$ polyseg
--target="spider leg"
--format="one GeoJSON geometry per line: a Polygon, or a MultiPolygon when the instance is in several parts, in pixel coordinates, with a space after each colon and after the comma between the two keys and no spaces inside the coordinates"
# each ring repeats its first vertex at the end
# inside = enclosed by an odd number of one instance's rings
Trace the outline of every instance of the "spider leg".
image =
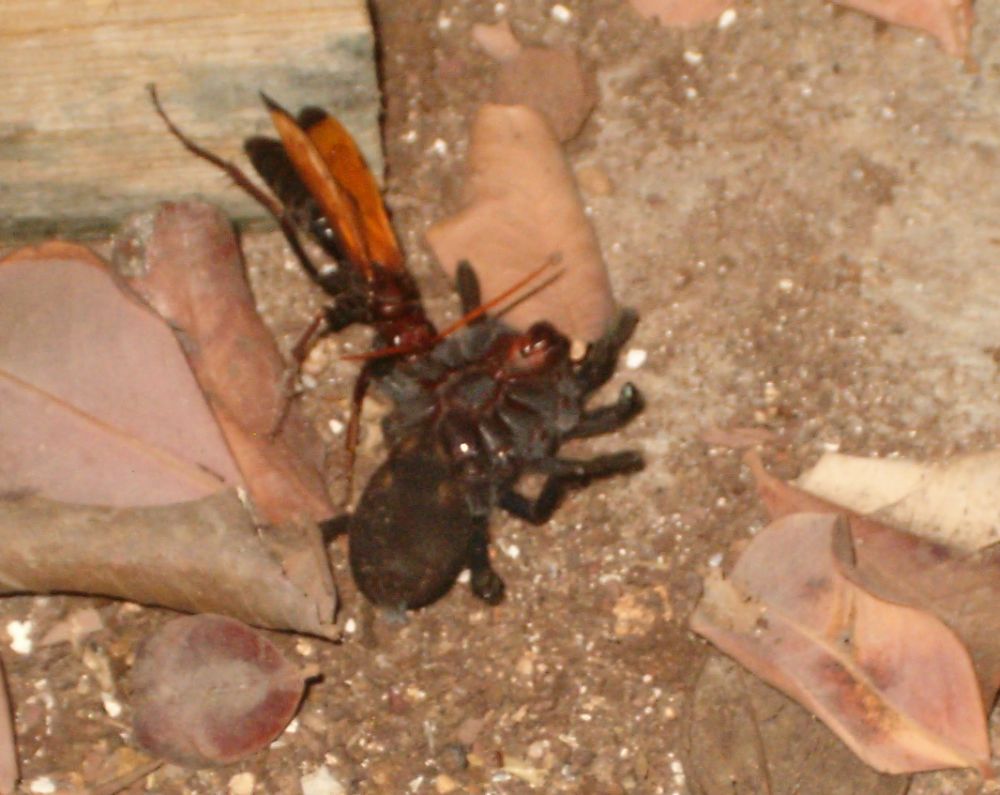
{"type": "Polygon", "coordinates": [[[536,470],[548,473],[548,477],[537,497],[533,501],[510,488],[500,496],[499,505],[517,517],[534,524],[541,524],[549,520],[569,489],[585,487],[593,480],[641,470],[645,464],[640,454],[633,451],[624,451],[619,453],[604,455],[587,460],[578,460],[555,458],[547,459],[535,465],[536,470]]]}
{"type": "Polygon", "coordinates": [[[563,439],[584,438],[607,433],[618,429],[626,424],[640,412],[644,406],[644,400],[640,392],[630,381],[623,386],[615,403],[582,413],[579,424],[562,436],[563,439]]]}
{"type": "Polygon", "coordinates": [[[497,604],[501,601],[505,589],[504,582],[492,567],[488,552],[488,524],[485,516],[478,520],[470,545],[468,561],[471,574],[470,587],[474,594],[488,604],[493,605],[497,604]]]}
{"type": "Polygon", "coordinates": [[[481,292],[478,278],[470,263],[463,259],[458,264],[456,275],[456,289],[460,297],[463,315],[470,313],[481,305],[481,292]]]}
{"type": "Polygon", "coordinates": [[[592,392],[609,380],[616,369],[618,356],[622,348],[631,336],[638,322],[638,315],[633,309],[621,309],[604,335],[591,345],[584,357],[577,366],[575,376],[577,381],[587,393],[592,392]]]}

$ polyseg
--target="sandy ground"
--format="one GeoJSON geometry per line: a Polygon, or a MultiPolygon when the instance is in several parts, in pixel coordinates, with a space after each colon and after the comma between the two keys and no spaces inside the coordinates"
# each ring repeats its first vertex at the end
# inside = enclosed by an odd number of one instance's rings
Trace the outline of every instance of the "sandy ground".
{"type": "MultiPolygon", "coordinates": [[[[550,523],[538,529],[498,514],[493,525],[497,567],[507,581],[508,598],[500,608],[485,608],[463,587],[402,625],[376,620],[372,642],[361,643],[364,615],[339,555],[346,641],[342,646],[278,636],[291,658],[321,664],[325,680],[312,688],[298,720],[267,754],[231,768],[195,773],[167,767],[129,791],[166,793],[300,792],[300,780],[324,765],[332,783],[316,793],[903,793],[977,793],[982,789],[971,772],[934,773],[908,779],[873,776],[798,708],[720,661],[685,628],[707,570],[727,564],[763,518],[737,452],[702,440],[708,427],[767,429],[774,436],[764,456],[780,475],[793,476],[831,448],[863,455],[926,457],[996,447],[1000,437],[1000,10],[981,2],[972,50],[979,70],[968,71],[924,38],[812,0],[778,0],[739,6],[735,24],[680,33],[646,23],[618,2],[566,3],[568,18],[538,0],[486,4],[462,0],[377,1],[387,113],[388,198],[412,265],[437,317],[455,313],[455,299],[421,238],[429,223],[458,208],[468,121],[492,80],[493,63],[471,44],[470,25],[506,17],[524,42],[575,47],[595,77],[600,99],[582,134],[567,147],[599,234],[618,298],[641,313],[632,361],[608,388],[611,395],[627,377],[648,396],[646,413],[621,433],[579,446],[577,451],[642,448],[648,469],[573,495],[550,523]],[[745,738],[732,727],[757,722],[770,780],[734,772],[745,738]]],[[[26,777],[36,793],[133,760],[124,748],[128,717],[107,704],[126,700],[121,681],[136,640],[169,617],[163,612],[91,600],[24,597],[0,604],[0,623],[31,620],[33,636],[85,603],[99,608],[106,626],[79,647],[0,648],[11,683],[26,777]]],[[[287,343],[320,301],[271,234],[248,239],[250,270],[270,323],[287,343]]],[[[352,365],[335,357],[364,338],[352,332],[327,344],[306,403],[335,448],[341,441],[328,422],[345,420],[352,365]]],[[[360,464],[362,478],[378,461],[377,402],[369,415],[360,464]]]]}

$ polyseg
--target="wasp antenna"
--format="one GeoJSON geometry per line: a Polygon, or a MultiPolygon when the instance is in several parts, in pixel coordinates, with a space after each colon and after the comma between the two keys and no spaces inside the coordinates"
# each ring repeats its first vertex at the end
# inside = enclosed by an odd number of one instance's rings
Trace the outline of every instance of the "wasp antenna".
{"type": "MultiPolygon", "coordinates": [[[[505,290],[485,303],[481,304],[467,313],[457,321],[438,334],[436,340],[441,340],[472,322],[505,301],[528,284],[541,275],[548,269],[560,263],[562,259],[561,253],[556,252],[546,258],[542,265],[532,271],[505,290]]],[[[539,289],[560,275],[562,271],[553,274],[549,281],[537,286],[535,289],[539,289]]]]}

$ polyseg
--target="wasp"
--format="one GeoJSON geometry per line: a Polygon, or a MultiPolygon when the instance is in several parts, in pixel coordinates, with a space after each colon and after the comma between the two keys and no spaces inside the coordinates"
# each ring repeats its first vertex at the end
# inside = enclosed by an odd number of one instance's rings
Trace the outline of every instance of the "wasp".
{"type": "Polygon", "coordinates": [[[624,385],[614,403],[589,409],[589,396],[613,376],[620,351],[638,324],[634,310],[620,310],[603,335],[574,360],[569,339],[549,322],[537,322],[526,330],[515,330],[490,311],[514,289],[484,305],[473,266],[461,263],[455,284],[464,315],[456,325],[440,333],[425,312],[418,286],[407,268],[376,182],[353,138],[338,120],[318,108],[306,108],[295,117],[263,96],[279,138],[252,137],[243,146],[252,164],[274,196],[261,190],[236,167],[191,140],[168,119],[151,87],[152,102],[174,136],[193,153],[219,167],[274,215],[306,272],[331,298],[318,323],[326,334],[359,322],[373,328],[373,350],[365,356],[353,391],[347,446],[353,461],[362,402],[369,388],[375,388],[393,404],[382,423],[388,455],[367,483],[354,511],[323,523],[326,538],[347,532],[350,568],[359,590],[375,605],[393,609],[414,609],[430,604],[448,592],[462,571],[468,568],[472,592],[489,605],[503,598],[505,584],[490,564],[489,519],[495,506],[536,525],[548,521],[567,492],[599,479],[640,470],[645,463],[637,451],[624,451],[580,460],[558,455],[564,441],[615,432],[643,409],[643,398],[632,382],[624,385]],[[319,270],[300,244],[299,232],[309,233],[335,264],[331,269],[319,270]],[[525,473],[539,473],[545,477],[541,490],[531,499],[516,488],[525,473]]]}

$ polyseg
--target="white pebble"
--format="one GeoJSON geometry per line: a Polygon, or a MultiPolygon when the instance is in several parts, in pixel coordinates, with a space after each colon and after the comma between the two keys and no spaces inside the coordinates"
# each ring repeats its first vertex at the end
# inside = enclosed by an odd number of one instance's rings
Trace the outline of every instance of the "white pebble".
{"type": "Polygon", "coordinates": [[[732,26],[736,21],[737,17],[737,13],[735,9],[730,8],[725,10],[720,16],[717,23],[720,30],[725,30],[732,26]]]}
{"type": "Polygon", "coordinates": [[[633,348],[626,353],[625,362],[627,368],[632,370],[640,368],[646,361],[648,356],[647,351],[643,349],[633,348]]]}
{"type": "Polygon", "coordinates": [[[442,156],[446,155],[448,151],[448,145],[446,141],[438,137],[431,145],[431,151],[442,156]]]}
{"type": "Polygon", "coordinates": [[[334,435],[339,435],[343,432],[345,428],[345,424],[339,420],[335,418],[331,418],[328,422],[328,427],[334,435]]]}
{"type": "Polygon", "coordinates": [[[34,779],[29,785],[29,790],[33,793],[56,793],[56,786],[51,778],[44,776],[34,779]]]}
{"type": "Polygon", "coordinates": [[[471,573],[470,569],[466,568],[461,571],[457,579],[458,583],[463,584],[468,584],[471,580],[471,573]]]}
{"type": "Polygon", "coordinates": [[[122,704],[110,693],[102,692],[101,697],[104,708],[108,715],[112,718],[116,718],[120,716],[122,712],[122,704]]]}
{"type": "Polygon", "coordinates": [[[229,795],[252,795],[255,785],[255,777],[253,773],[247,772],[242,772],[234,775],[229,779],[228,786],[229,795]]]}
{"type": "Polygon", "coordinates": [[[330,771],[325,765],[321,766],[311,773],[301,777],[300,782],[303,795],[346,795],[346,791],[343,785],[330,771]]]}
{"type": "Polygon", "coordinates": [[[26,655],[31,653],[33,646],[31,635],[33,627],[33,623],[29,620],[23,622],[14,620],[8,623],[6,627],[7,632],[11,640],[10,645],[12,650],[20,654],[26,655]]]}
{"type": "Polygon", "coordinates": [[[718,568],[722,564],[723,558],[723,553],[717,552],[712,555],[708,560],[708,565],[713,568],[718,568]]]}
{"type": "Polygon", "coordinates": [[[778,281],[777,285],[779,289],[783,292],[789,292],[794,288],[794,283],[792,279],[788,278],[783,278],[778,281]]]}
{"type": "Polygon", "coordinates": [[[352,618],[348,618],[344,626],[344,631],[349,634],[352,634],[356,631],[357,627],[356,621],[352,618]]]}
{"type": "Polygon", "coordinates": [[[683,54],[684,61],[690,65],[697,65],[703,62],[703,53],[697,50],[686,50],[683,54]]]}
{"type": "Polygon", "coordinates": [[[561,4],[557,4],[552,7],[551,12],[552,17],[557,21],[564,24],[569,22],[572,18],[572,13],[569,8],[561,4]]]}
{"type": "Polygon", "coordinates": [[[440,15],[437,21],[438,28],[441,30],[447,30],[451,28],[452,24],[452,20],[449,16],[445,15],[440,15]]]}
{"type": "Polygon", "coordinates": [[[520,555],[520,551],[519,547],[515,544],[509,544],[504,550],[505,554],[509,557],[513,559],[517,559],[520,555]]]}

